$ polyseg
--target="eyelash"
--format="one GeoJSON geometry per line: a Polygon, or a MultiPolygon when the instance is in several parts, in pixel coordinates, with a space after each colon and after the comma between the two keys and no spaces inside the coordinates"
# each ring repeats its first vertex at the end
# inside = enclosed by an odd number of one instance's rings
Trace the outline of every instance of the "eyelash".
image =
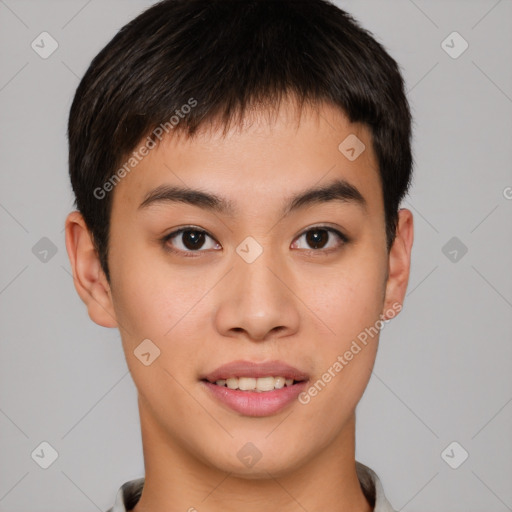
{"type": "MultiPolygon", "coordinates": [[[[168,241],[178,236],[183,232],[192,231],[209,236],[212,240],[216,240],[206,231],[193,226],[186,226],[170,233],[160,240],[165,251],[181,255],[185,257],[197,257],[196,253],[207,252],[204,250],[191,251],[191,250],[186,251],[175,249],[168,244],[168,241]]],[[[338,230],[328,226],[319,225],[311,227],[304,231],[294,240],[298,240],[303,236],[311,231],[319,230],[323,230],[336,235],[341,241],[338,247],[326,249],[301,249],[309,254],[312,253],[317,253],[329,254],[334,251],[336,251],[351,241],[347,236],[338,230]]]]}

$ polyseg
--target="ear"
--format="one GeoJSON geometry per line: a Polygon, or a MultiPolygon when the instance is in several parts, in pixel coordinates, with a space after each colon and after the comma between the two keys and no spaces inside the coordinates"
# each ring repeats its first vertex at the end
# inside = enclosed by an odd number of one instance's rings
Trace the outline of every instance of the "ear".
{"type": "Polygon", "coordinates": [[[405,297],[409,278],[411,261],[411,253],[414,235],[413,224],[413,216],[410,210],[404,208],[399,210],[398,215],[398,221],[395,239],[390,250],[388,262],[388,275],[386,284],[384,306],[382,314],[384,319],[389,319],[394,317],[401,308],[397,310],[397,304],[402,305],[405,297]],[[392,316],[385,315],[385,312],[392,312],[392,316]]]}
{"type": "Polygon", "coordinates": [[[117,322],[113,305],[110,286],[101,267],[98,255],[94,247],[92,236],[89,231],[82,216],[77,210],[67,216],[65,224],[66,248],[72,269],[74,285],[80,297],[87,307],[89,316],[96,324],[106,327],[117,327],[117,322]]]}

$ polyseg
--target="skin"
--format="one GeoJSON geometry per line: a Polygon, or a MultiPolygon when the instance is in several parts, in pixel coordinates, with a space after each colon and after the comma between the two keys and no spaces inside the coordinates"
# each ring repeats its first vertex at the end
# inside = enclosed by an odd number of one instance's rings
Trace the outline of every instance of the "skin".
{"type": "MultiPolygon", "coordinates": [[[[413,230],[412,212],[401,208],[396,238],[389,254],[386,249],[383,199],[370,133],[364,125],[350,123],[340,110],[324,103],[302,111],[299,123],[294,105],[286,99],[273,119],[257,110],[246,116],[244,130],[231,129],[225,137],[218,129],[202,130],[193,138],[169,136],[114,188],[109,255],[111,282],[106,281],[81,214],[72,211],[66,221],[66,244],[76,288],[95,323],[120,330],[126,360],[137,388],[145,466],[145,487],[135,512],[207,511],[323,511],[328,510],[366,512],[372,510],[359,485],[355,469],[355,409],[369,381],[378,346],[378,334],[306,405],[295,401],[277,414],[258,418],[241,415],[212,399],[198,378],[223,364],[238,359],[258,361],[281,360],[310,374],[310,383],[316,382],[350,346],[357,335],[380,320],[394,317],[396,305],[403,302],[409,277],[413,230]],[[137,209],[148,191],[163,183],[199,188],[228,198],[240,212],[232,217],[183,203],[165,203],[137,209]],[[336,201],[314,204],[283,218],[279,213],[286,198],[309,187],[325,184],[342,177],[358,188],[368,203],[366,211],[353,203],[336,201]],[[189,223],[209,233],[201,249],[192,257],[166,252],[160,238],[189,223]],[[351,237],[346,245],[333,233],[325,233],[324,248],[313,249],[303,234],[312,227],[326,223],[351,237]],[[248,235],[257,240],[264,252],[250,265],[234,251],[248,235]],[[355,161],[349,161],[337,147],[351,133],[365,143],[366,149],[355,161]],[[144,338],[159,346],[160,356],[147,367],[132,353],[144,338]],[[245,467],[236,454],[249,441],[263,454],[254,467],[245,467]]],[[[190,239],[179,236],[166,244],[184,252],[190,239]]]]}

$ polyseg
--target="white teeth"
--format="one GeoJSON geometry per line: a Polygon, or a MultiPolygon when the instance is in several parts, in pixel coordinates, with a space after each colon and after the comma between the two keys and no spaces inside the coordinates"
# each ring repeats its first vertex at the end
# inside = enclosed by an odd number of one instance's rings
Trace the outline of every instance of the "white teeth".
{"type": "Polygon", "coordinates": [[[285,386],[291,386],[293,383],[293,379],[286,379],[280,376],[276,377],[269,376],[267,377],[254,378],[248,377],[240,377],[238,378],[234,377],[226,379],[221,379],[216,381],[216,384],[220,386],[226,386],[230,389],[238,389],[244,391],[255,391],[260,392],[271,391],[275,389],[280,389],[285,386]]]}
{"type": "Polygon", "coordinates": [[[241,377],[238,380],[238,388],[243,391],[252,390],[256,389],[257,385],[257,379],[255,378],[241,377]]]}
{"type": "Polygon", "coordinates": [[[283,377],[276,377],[274,380],[274,385],[276,389],[280,389],[284,387],[286,385],[285,384],[289,386],[293,383],[293,379],[286,379],[283,377]]]}
{"type": "Polygon", "coordinates": [[[282,377],[273,378],[275,377],[263,377],[257,379],[256,386],[257,391],[271,391],[274,389],[279,389],[282,387],[281,383],[282,377]]]}
{"type": "Polygon", "coordinates": [[[238,389],[238,379],[234,378],[229,378],[226,380],[226,384],[228,388],[233,389],[238,389]]]}

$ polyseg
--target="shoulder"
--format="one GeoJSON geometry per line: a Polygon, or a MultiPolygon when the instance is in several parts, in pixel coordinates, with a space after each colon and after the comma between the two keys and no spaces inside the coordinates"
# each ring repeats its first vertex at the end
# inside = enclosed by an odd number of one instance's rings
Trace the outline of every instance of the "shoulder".
{"type": "Polygon", "coordinates": [[[376,473],[369,467],[357,461],[356,462],[356,472],[361,485],[362,490],[370,504],[374,507],[374,512],[396,512],[386,498],[382,484],[376,473]]]}
{"type": "Polygon", "coordinates": [[[145,478],[144,477],[132,480],[131,480],[124,483],[117,492],[114,505],[105,512],[128,512],[133,509],[139,500],[143,489],[145,478]]]}

